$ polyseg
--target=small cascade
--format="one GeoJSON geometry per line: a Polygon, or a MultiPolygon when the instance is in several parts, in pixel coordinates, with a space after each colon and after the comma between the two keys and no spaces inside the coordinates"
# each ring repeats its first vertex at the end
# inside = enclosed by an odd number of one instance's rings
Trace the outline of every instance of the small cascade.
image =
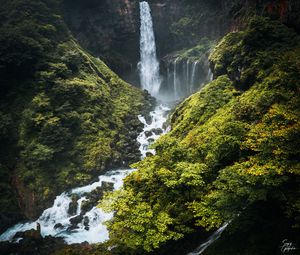
{"type": "Polygon", "coordinates": [[[198,63],[198,61],[194,61],[196,62],[193,62],[192,68],[191,81],[191,87],[190,85],[191,92],[193,91],[195,83],[196,72],[198,63]]]}
{"type": "Polygon", "coordinates": [[[207,79],[209,82],[213,81],[213,74],[211,68],[209,68],[208,71],[207,79]]]}
{"type": "Polygon", "coordinates": [[[159,62],[157,58],[155,40],[153,28],[153,24],[152,20],[150,7],[147,2],[143,1],[144,2],[140,2],[140,17],[141,21],[140,34],[140,55],[141,59],[138,65],[139,70],[140,74],[141,87],[149,91],[152,96],[157,97],[160,89],[161,81],[159,73],[159,62]]]}
{"type": "Polygon", "coordinates": [[[168,88],[172,87],[169,84],[172,82],[172,86],[174,100],[182,99],[183,98],[192,94],[194,91],[196,87],[196,77],[198,77],[199,76],[198,71],[198,61],[192,62],[189,59],[185,61],[181,61],[179,60],[181,59],[177,58],[171,63],[173,66],[173,76],[174,77],[170,78],[170,70],[169,65],[168,63],[167,74],[167,78],[168,88]]]}
{"type": "Polygon", "coordinates": [[[192,86],[190,79],[190,73],[189,66],[190,68],[190,63],[189,58],[186,62],[186,83],[188,86],[188,93],[192,93],[192,88],[191,84],[192,86]]]}
{"type": "Polygon", "coordinates": [[[156,107],[154,111],[150,113],[150,117],[151,119],[148,124],[146,120],[143,116],[139,116],[139,120],[144,124],[144,132],[143,132],[138,136],[137,140],[140,144],[140,150],[142,154],[142,158],[146,157],[148,153],[155,155],[155,150],[151,149],[149,149],[149,145],[150,145],[162,135],[168,132],[168,129],[164,128],[163,126],[167,119],[167,113],[168,113],[170,109],[165,106],[161,105],[156,107]]]}
{"type": "Polygon", "coordinates": [[[177,53],[173,55],[169,55],[165,57],[163,62],[164,66],[165,78],[163,83],[162,90],[161,90],[164,94],[162,98],[167,99],[171,102],[181,100],[189,96],[195,92],[201,89],[208,83],[212,81],[213,77],[212,72],[209,67],[210,63],[206,55],[204,56],[191,56],[179,55],[177,53]]]}
{"type": "Polygon", "coordinates": [[[178,84],[177,69],[177,64],[178,58],[176,59],[175,60],[173,64],[173,87],[174,99],[177,100],[179,96],[178,91],[178,84]]]}
{"type": "Polygon", "coordinates": [[[187,254],[188,255],[199,255],[203,253],[209,246],[219,239],[222,234],[229,224],[230,223],[226,223],[222,226],[211,235],[208,240],[200,245],[196,250],[192,252],[187,254]]]}
{"type": "Polygon", "coordinates": [[[78,198],[77,205],[76,215],[80,215],[81,214],[81,210],[82,204],[84,201],[87,201],[87,198],[85,196],[81,197],[79,200],[78,198]]]}
{"type": "Polygon", "coordinates": [[[167,90],[169,91],[173,91],[173,84],[172,82],[173,76],[171,63],[168,63],[167,68],[167,90]]]}

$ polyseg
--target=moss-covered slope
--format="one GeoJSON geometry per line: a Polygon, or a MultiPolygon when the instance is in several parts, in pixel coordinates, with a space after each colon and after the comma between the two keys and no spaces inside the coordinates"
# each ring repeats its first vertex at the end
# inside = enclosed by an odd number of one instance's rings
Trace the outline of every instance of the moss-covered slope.
{"type": "Polygon", "coordinates": [[[0,158],[1,188],[0,213],[3,217],[19,211],[19,205],[27,217],[34,218],[42,208],[49,204],[56,194],[73,186],[87,183],[109,167],[115,167],[138,160],[139,156],[138,148],[134,142],[140,125],[137,116],[142,110],[150,107],[150,103],[145,101],[148,95],[124,82],[100,60],[93,57],[80,47],[69,32],[60,15],[59,1],[13,0],[15,1],[1,1],[0,10],[1,21],[0,34],[0,75],[1,79],[0,112],[0,158]],[[130,146],[131,152],[127,151],[130,146]]]}
{"type": "MultiPolygon", "coordinates": [[[[172,240],[178,240],[200,228],[204,232],[213,230],[230,220],[238,221],[242,218],[243,222],[267,222],[259,219],[265,215],[259,213],[260,207],[272,214],[276,209],[285,220],[278,218],[278,224],[289,224],[283,228],[288,232],[294,226],[299,238],[299,227],[300,203],[299,196],[300,166],[299,162],[300,124],[300,99],[299,94],[300,68],[300,43],[299,36],[278,22],[263,18],[256,18],[251,21],[244,31],[229,34],[220,42],[210,56],[211,63],[216,79],[203,89],[186,100],[177,108],[171,118],[172,130],[154,144],[157,154],[134,165],[138,170],[126,178],[124,189],[113,194],[104,206],[116,210],[115,218],[109,223],[111,242],[119,245],[116,250],[123,252],[129,249],[138,254],[154,251],[158,255],[162,246],[172,240]]],[[[262,252],[270,254],[280,246],[281,239],[277,242],[267,242],[262,252]]],[[[248,254],[246,247],[237,253],[231,249],[227,254],[248,254]]],[[[254,229],[255,235],[264,240],[254,229]]],[[[275,221],[271,216],[269,225],[275,221]]],[[[246,233],[249,225],[244,224],[246,233]]]]}

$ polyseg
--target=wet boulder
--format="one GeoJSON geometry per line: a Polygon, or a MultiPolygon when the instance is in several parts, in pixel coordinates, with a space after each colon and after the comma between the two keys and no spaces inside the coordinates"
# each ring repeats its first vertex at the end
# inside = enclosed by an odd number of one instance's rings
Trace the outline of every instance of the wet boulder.
{"type": "Polygon", "coordinates": [[[97,205],[99,200],[103,198],[104,191],[102,187],[97,187],[97,188],[91,192],[85,195],[87,200],[83,201],[81,207],[81,214],[84,214],[89,211],[95,206],[97,205]]]}
{"type": "Polygon", "coordinates": [[[154,129],[150,129],[152,130],[150,131],[156,135],[160,135],[164,132],[163,131],[161,128],[152,128],[154,129]]]}
{"type": "Polygon", "coordinates": [[[89,219],[86,215],[84,218],[83,225],[85,226],[85,230],[89,230],[89,219]]]}
{"type": "Polygon", "coordinates": [[[154,155],[154,154],[150,152],[146,152],[146,157],[150,157],[154,155]]]}
{"type": "Polygon", "coordinates": [[[94,190],[89,193],[85,194],[86,200],[83,201],[81,205],[81,215],[83,215],[85,214],[98,204],[98,201],[102,199],[105,191],[112,191],[113,189],[114,184],[115,183],[102,181],[101,186],[102,187],[98,187],[94,190]]]}
{"type": "Polygon", "coordinates": [[[153,135],[151,131],[145,131],[145,136],[148,137],[152,136],[153,135]]]}
{"type": "Polygon", "coordinates": [[[79,216],[74,217],[69,220],[71,225],[72,230],[74,227],[75,229],[77,225],[82,222],[83,218],[83,216],[81,215],[77,215],[79,216]]]}
{"type": "Polygon", "coordinates": [[[24,232],[17,232],[14,237],[15,240],[20,238],[25,239],[34,239],[39,240],[37,239],[42,239],[41,230],[40,224],[38,222],[37,225],[37,230],[34,229],[28,230],[24,232]]]}
{"type": "MultiPolygon", "coordinates": [[[[88,193],[87,198],[91,201],[96,201],[96,202],[103,197],[103,195],[104,191],[102,186],[100,187],[98,187],[89,194],[88,193]]],[[[102,184],[103,186],[103,181],[102,184]]]]}
{"type": "Polygon", "coordinates": [[[81,209],[81,214],[84,214],[89,211],[94,207],[94,205],[93,201],[87,200],[86,200],[82,202],[81,209]]]}
{"type": "Polygon", "coordinates": [[[149,142],[147,143],[151,144],[156,140],[152,138],[150,138],[146,140],[149,142]]]}
{"type": "Polygon", "coordinates": [[[58,223],[54,225],[54,229],[56,230],[57,229],[62,229],[63,227],[64,226],[60,223],[58,223]]]}
{"type": "Polygon", "coordinates": [[[145,120],[148,125],[150,125],[152,122],[152,118],[148,113],[145,117],[145,120]]]}
{"type": "Polygon", "coordinates": [[[101,187],[103,191],[113,191],[114,187],[114,183],[110,182],[102,181],[102,186],[101,187]]]}
{"type": "Polygon", "coordinates": [[[71,200],[72,200],[69,204],[68,214],[71,215],[76,215],[77,209],[78,204],[77,204],[79,197],[77,194],[72,194],[71,200]]]}

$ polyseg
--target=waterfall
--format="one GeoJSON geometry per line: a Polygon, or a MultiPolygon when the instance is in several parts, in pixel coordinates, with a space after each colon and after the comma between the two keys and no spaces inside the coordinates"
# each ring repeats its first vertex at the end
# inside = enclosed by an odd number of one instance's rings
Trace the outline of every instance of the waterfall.
{"type": "Polygon", "coordinates": [[[179,100],[189,96],[197,90],[201,90],[205,85],[213,80],[213,74],[209,67],[209,62],[205,63],[202,59],[193,59],[189,58],[183,60],[181,56],[175,55],[176,57],[171,60],[169,58],[166,63],[166,88],[164,88],[164,91],[169,97],[173,101],[179,100]]]}
{"type": "Polygon", "coordinates": [[[177,75],[177,64],[178,58],[176,58],[173,64],[174,68],[173,75],[173,85],[174,99],[178,99],[178,85],[177,78],[178,80],[177,75]]]}
{"type": "Polygon", "coordinates": [[[191,79],[191,83],[190,88],[191,92],[193,91],[195,83],[196,70],[198,62],[199,61],[195,61],[194,63],[193,61],[192,72],[191,79]]]}
{"type": "Polygon", "coordinates": [[[186,83],[189,89],[188,93],[191,93],[192,92],[191,88],[190,77],[189,64],[190,64],[189,60],[187,60],[186,65],[186,83]]]}
{"type": "Polygon", "coordinates": [[[144,2],[140,2],[140,17],[141,21],[140,34],[140,55],[141,59],[138,65],[140,74],[140,79],[142,88],[148,90],[152,96],[157,96],[159,92],[161,81],[159,74],[159,62],[157,58],[156,51],[155,36],[154,38],[153,24],[152,20],[150,7],[147,2],[143,1],[144,2]]]}
{"type": "Polygon", "coordinates": [[[211,70],[211,68],[209,68],[208,71],[207,79],[209,83],[210,82],[213,81],[213,74],[211,70]]]}
{"type": "Polygon", "coordinates": [[[170,82],[171,78],[170,67],[170,63],[168,63],[167,66],[167,88],[169,89],[170,82]]]}
{"type": "Polygon", "coordinates": [[[213,233],[206,242],[202,243],[196,250],[190,253],[187,254],[189,255],[199,255],[203,253],[209,246],[219,239],[221,235],[227,227],[229,225],[229,221],[228,223],[226,223],[213,233]]]}

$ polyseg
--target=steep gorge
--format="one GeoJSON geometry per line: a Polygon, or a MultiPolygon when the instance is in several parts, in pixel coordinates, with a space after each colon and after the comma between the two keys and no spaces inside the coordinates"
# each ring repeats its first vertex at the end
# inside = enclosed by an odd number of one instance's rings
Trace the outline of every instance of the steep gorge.
{"type": "MultiPolygon", "coordinates": [[[[258,0],[238,1],[225,0],[219,1],[215,0],[211,1],[183,0],[149,0],[152,11],[153,19],[158,51],[158,55],[160,59],[175,51],[190,48],[196,45],[205,37],[211,40],[216,40],[231,31],[235,31],[245,26],[247,18],[256,14],[261,15],[268,15],[280,20],[289,26],[294,28],[299,31],[300,23],[298,14],[300,9],[300,3],[296,0],[258,0]]],[[[137,0],[108,0],[102,1],[88,0],[83,2],[78,0],[74,1],[64,0],[64,17],[70,29],[79,42],[96,56],[100,56],[107,64],[123,78],[133,84],[139,87],[139,82],[137,68],[137,64],[139,60],[139,30],[140,24],[138,2],[137,0]]],[[[166,76],[166,69],[162,74],[166,76]]]]}
{"type": "MultiPolygon", "coordinates": [[[[223,237],[203,254],[275,254],[283,238],[292,238],[293,242],[299,242],[299,149],[299,34],[299,2],[292,0],[269,1],[265,0],[233,1],[154,0],[149,2],[151,7],[163,82],[162,87],[172,98],[182,102],[175,108],[169,120],[172,130],[153,145],[157,153],[147,153],[147,158],[133,165],[138,170],[125,179],[125,188],[112,194],[108,203],[101,205],[108,210],[116,210],[116,216],[108,225],[111,235],[109,242],[99,246],[82,245],[63,248],[58,254],[145,254],[184,254],[196,248],[212,232],[226,222],[231,222],[223,237]],[[270,18],[255,17],[257,13],[270,18]],[[265,245],[266,235],[270,240],[265,245]]],[[[1,4],[0,10],[4,21],[1,29],[0,66],[2,86],[0,107],[1,139],[1,192],[1,228],[5,228],[21,217],[15,213],[21,208],[22,216],[35,220],[42,210],[50,206],[56,194],[76,186],[90,183],[100,174],[109,168],[122,167],[139,160],[137,137],[143,126],[137,117],[141,113],[146,115],[153,106],[153,99],[147,94],[121,80],[108,66],[139,88],[137,65],[139,58],[139,1],[129,0],[97,1],[56,1],[52,0],[34,1],[14,1],[1,4]],[[23,6],[30,10],[30,20],[23,6]],[[38,28],[29,32],[28,27],[38,28]],[[98,57],[105,60],[107,67],[98,57]]],[[[38,241],[46,246],[48,240],[38,241]]],[[[146,136],[150,144],[154,140],[146,136]]],[[[149,125],[147,117],[144,124],[149,125]]]]}
{"type": "Polygon", "coordinates": [[[225,241],[209,254],[275,254],[280,251],[278,247],[285,236],[295,243],[299,243],[299,149],[297,145],[300,141],[299,98],[299,35],[279,22],[261,17],[254,17],[242,31],[228,34],[219,42],[210,55],[210,60],[215,79],[206,85],[203,89],[183,101],[171,115],[171,130],[154,144],[155,154],[133,165],[137,170],[125,179],[125,188],[119,192],[108,196],[108,209],[115,211],[115,216],[109,223],[110,241],[117,244],[116,253],[122,254],[129,249],[135,254],[151,253],[156,254],[183,254],[188,251],[192,251],[193,242],[187,237],[196,232],[200,237],[230,222],[226,240],[230,240],[231,246],[227,246],[225,241]],[[240,244],[234,245],[240,231],[248,238],[240,244]],[[265,223],[261,232],[255,231],[261,221],[265,223]],[[184,238],[190,245],[186,247],[179,241],[184,238]],[[271,215],[265,219],[267,213],[271,215]]]}
{"type": "Polygon", "coordinates": [[[87,184],[109,168],[124,166],[139,159],[140,154],[135,139],[143,127],[136,116],[143,112],[148,112],[152,107],[153,100],[150,95],[135,88],[123,81],[104,64],[100,59],[93,57],[82,48],[72,36],[61,18],[59,3],[55,1],[19,1],[1,2],[0,12],[3,22],[0,29],[1,35],[0,60],[1,82],[0,114],[1,128],[1,176],[3,176],[1,184],[1,231],[22,217],[34,220],[44,209],[50,206],[55,196],[64,190],[79,185],[87,184]]]}

